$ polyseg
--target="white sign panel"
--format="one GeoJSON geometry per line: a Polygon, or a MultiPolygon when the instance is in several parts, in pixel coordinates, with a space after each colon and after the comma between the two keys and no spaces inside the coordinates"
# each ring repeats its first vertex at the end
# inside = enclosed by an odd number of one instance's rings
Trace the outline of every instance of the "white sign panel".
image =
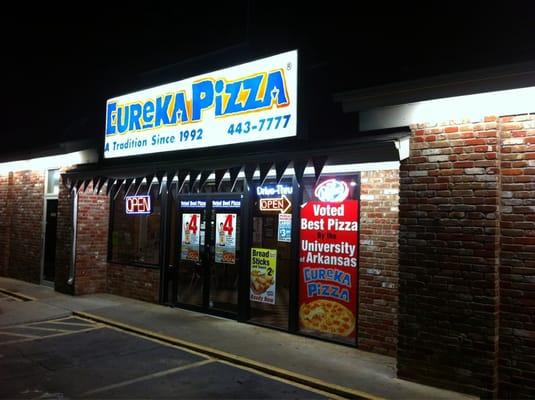
{"type": "Polygon", "coordinates": [[[104,157],[109,158],[235,144],[296,136],[297,118],[297,51],[295,50],[252,62],[114,98],[107,100],[104,157]]]}
{"type": "Polygon", "coordinates": [[[215,261],[216,263],[235,264],[236,260],[236,228],[237,214],[217,213],[216,216],[216,232],[215,261]]]}
{"type": "Polygon", "coordinates": [[[184,260],[199,261],[200,257],[200,219],[201,215],[198,213],[182,213],[182,232],[181,255],[181,259],[184,260]]]}

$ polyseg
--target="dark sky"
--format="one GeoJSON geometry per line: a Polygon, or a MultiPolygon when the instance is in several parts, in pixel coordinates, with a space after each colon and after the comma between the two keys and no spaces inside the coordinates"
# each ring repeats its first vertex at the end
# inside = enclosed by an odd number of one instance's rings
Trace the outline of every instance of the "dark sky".
{"type": "MultiPolygon", "coordinates": [[[[37,8],[26,3],[10,11],[4,10],[0,26],[2,61],[2,135],[5,139],[0,154],[38,147],[64,140],[103,135],[104,117],[105,99],[143,88],[143,74],[160,67],[176,65],[164,75],[151,75],[154,82],[163,83],[183,78],[189,67],[180,63],[225,48],[239,48],[235,53],[246,59],[248,54],[270,54],[297,47],[308,63],[306,68],[325,78],[324,83],[331,92],[482,67],[527,61],[535,58],[535,11],[530,1],[490,3],[486,2],[447,2],[427,1],[425,6],[404,2],[318,2],[298,8],[277,2],[240,0],[235,2],[197,2],[193,5],[178,1],[174,7],[125,3],[123,8],[89,8],[84,3],[73,5],[71,9],[37,8]]],[[[197,73],[210,71],[209,61],[194,63],[208,69],[197,73]]],[[[216,60],[217,54],[207,60],[216,60]]]]}

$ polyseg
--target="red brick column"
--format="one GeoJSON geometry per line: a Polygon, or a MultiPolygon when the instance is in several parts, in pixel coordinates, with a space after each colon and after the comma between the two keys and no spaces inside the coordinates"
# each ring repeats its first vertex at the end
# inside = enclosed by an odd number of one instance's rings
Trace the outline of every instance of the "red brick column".
{"type": "Polygon", "coordinates": [[[8,259],[5,275],[14,278],[36,283],[40,283],[41,273],[41,264],[43,237],[44,175],[42,171],[20,171],[12,174],[12,179],[9,186],[7,199],[8,217],[6,222],[7,228],[4,234],[8,241],[8,248],[4,253],[4,257],[8,259]]]}
{"type": "Polygon", "coordinates": [[[500,397],[509,398],[533,398],[535,394],[535,115],[521,115],[520,116],[500,118],[502,146],[501,150],[502,184],[501,202],[502,206],[501,237],[502,246],[500,276],[501,303],[500,308],[500,397]]]}
{"type": "Polygon", "coordinates": [[[9,262],[9,246],[11,231],[11,225],[12,203],[9,198],[12,188],[13,174],[11,172],[0,175],[0,275],[4,276],[7,275],[7,271],[9,262]]]}
{"type": "Polygon", "coordinates": [[[90,184],[85,191],[80,190],[78,197],[77,238],[75,270],[74,291],[76,295],[102,292],[106,292],[107,284],[107,259],[108,237],[109,215],[109,200],[108,196],[101,194],[97,195],[93,193],[92,183],[90,184]]]}
{"type": "Polygon", "coordinates": [[[399,192],[399,170],[385,170],[383,171],[366,171],[361,173],[360,250],[359,293],[359,320],[358,341],[360,349],[395,356],[397,346],[398,280],[398,244],[399,222],[398,218],[399,192]]]}
{"type": "Polygon", "coordinates": [[[69,274],[71,264],[72,246],[72,196],[68,188],[61,183],[59,187],[58,200],[57,225],[56,248],[55,271],[55,290],[64,293],[73,294],[73,286],[68,284],[69,274]]]}
{"type": "Polygon", "coordinates": [[[498,283],[499,244],[498,195],[499,175],[497,147],[498,136],[496,118],[489,118],[478,124],[455,124],[413,127],[410,157],[402,162],[400,174],[400,299],[398,357],[398,377],[490,397],[497,395],[498,325],[499,298],[498,283]]]}

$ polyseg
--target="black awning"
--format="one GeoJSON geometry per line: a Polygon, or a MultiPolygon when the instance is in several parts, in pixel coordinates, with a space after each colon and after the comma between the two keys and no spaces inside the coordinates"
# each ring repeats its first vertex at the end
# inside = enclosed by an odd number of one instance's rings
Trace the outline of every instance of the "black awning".
{"type": "Polygon", "coordinates": [[[183,186],[186,176],[201,176],[205,180],[213,171],[216,175],[216,180],[220,183],[225,172],[231,171],[235,180],[240,171],[244,172],[248,182],[253,183],[255,170],[260,170],[260,180],[264,179],[269,169],[275,167],[278,180],[288,167],[293,167],[296,172],[296,178],[300,184],[306,166],[314,167],[316,177],[318,177],[324,165],[394,161],[399,161],[399,153],[395,144],[401,139],[410,135],[409,131],[362,136],[355,140],[332,144],[327,142],[317,143],[313,146],[307,145],[297,148],[254,152],[240,154],[181,159],[179,153],[175,161],[155,162],[140,162],[135,159],[129,164],[125,164],[123,159],[121,165],[85,164],[62,174],[64,184],[71,189],[84,190],[88,187],[84,183],[89,181],[98,182],[96,188],[99,193],[105,184],[107,184],[106,194],[114,191],[127,180],[131,193],[137,192],[143,179],[150,183],[155,176],[161,185],[164,176],[173,178],[178,177],[180,186],[183,186]]]}

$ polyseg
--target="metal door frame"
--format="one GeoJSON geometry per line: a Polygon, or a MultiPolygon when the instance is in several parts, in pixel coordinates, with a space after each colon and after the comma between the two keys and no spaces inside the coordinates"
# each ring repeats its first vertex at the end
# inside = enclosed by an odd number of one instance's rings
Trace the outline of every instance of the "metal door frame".
{"type": "MultiPolygon", "coordinates": [[[[249,235],[249,196],[247,192],[223,192],[219,193],[190,193],[173,196],[176,207],[172,207],[173,201],[167,196],[167,217],[165,222],[166,248],[162,270],[162,281],[161,302],[164,302],[165,298],[169,298],[168,288],[169,288],[171,268],[177,268],[168,266],[173,245],[170,240],[171,236],[170,228],[171,224],[171,218],[176,218],[176,228],[181,224],[179,217],[184,211],[179,206],[181,200],[199,200],[206,201],[206,209],[205,246],[207,246],[207,240],[211,240],[211,234],[209,224],[210,214],[213,208],[211,200],[241,200],[241,205],[239,209],[240,221],[240,247],[241,255],[239,265],[237,304],[237,312],[235,313],[218,310],[209,307],[210,284],[210,272],[206,252],[202,261],[205,274],[203,285],[203,305],[199,306],[172,301],[171,306],[198,311],[209,314],[222,316],[240,321],[248,320],[249,302],[249,265],[248,261],[249,235]]],[[[182,228],[175,238],[178,247],[182,239],[182,228]]]]}

